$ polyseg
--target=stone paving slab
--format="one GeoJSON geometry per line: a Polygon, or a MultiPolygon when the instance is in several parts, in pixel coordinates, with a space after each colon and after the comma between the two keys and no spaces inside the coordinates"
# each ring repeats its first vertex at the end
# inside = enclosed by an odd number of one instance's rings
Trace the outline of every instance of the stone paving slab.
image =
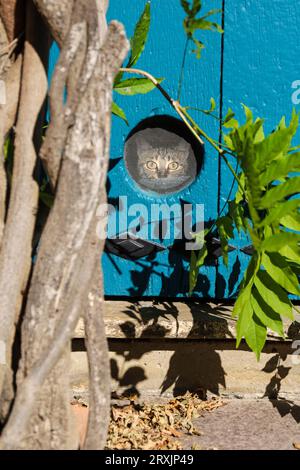
{"type": "Polygon", "coordinates": [[[191,449],[192,444],[199,449],[234,450],[292,450],[294,441],[300,443],[300,402],[295,402],[283,400],[269,400],[265,399],[257,400],[227,400],[225,406],[215,410],[210,413],[206,413],[201,417],[195,420],[195,424],[202,434],[201,436],[184,436],[181,441],[185,449],[191,449]]]}

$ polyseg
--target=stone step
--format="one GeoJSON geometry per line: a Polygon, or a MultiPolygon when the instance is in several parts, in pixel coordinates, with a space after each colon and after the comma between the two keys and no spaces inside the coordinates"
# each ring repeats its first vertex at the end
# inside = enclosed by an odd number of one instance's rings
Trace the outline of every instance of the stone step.
{"type": "MultiPolygon", "coordinates": [[[[136,302],[108,300],[105,303],[105,321],[107,338],[116,339],[134,338],[155,339],[159,338],[180,339],[234,339],[236,334],[236,321],[232,316],[233,305],[229,303],[216,304],[191,301],[179,302],[169,302],[142,301],[136,302]]],[[[289,339],[294,339],[300,329],[300,316],[295,309],[294,314],[296,321],[292,323],[288,321],[285,324],[285,333],[289,339]]],[[[81,319],[75,331],[74,338],[84,338],[84,326],[81,319]]],[[[280,339],[276,333],[268,332],[268,339],[280,339]]]]}
{"type": "MultiPolygon", "coordinates": [[[[299,399],[300,379],[300,340],[300,316],[295,312],[295,322],[285,324],[286,341],[270,332],[259,363],[244,342],[237,351],[235,344],[235,329],[236,321],[231,317],[232,305],[195,302],[162,302],[158,303],[150,301],[133,302],[123,301],[105,301],[105,322],[111,358],[112,380],[112,389],[117,395],[128,394],[142,397],[159,396],[170,396],[188,391],[203,390],[204,394],[226,397],[255,398],[266,396],[270,398],[282,397],[290,400],[299,399]]],[[[80,396],[87,393],[88,381],[86,355],[84,349],[84,325],[80,321],[74,334],[72,358],[71,380],[73,392],[80,396]]]]}

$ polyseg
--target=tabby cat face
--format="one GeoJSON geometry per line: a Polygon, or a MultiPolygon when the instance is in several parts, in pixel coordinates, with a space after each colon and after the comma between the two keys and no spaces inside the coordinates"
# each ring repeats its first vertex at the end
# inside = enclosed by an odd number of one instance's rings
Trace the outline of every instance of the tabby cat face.
{"type": "Polygon", "coordinates": [[[180,142],[177,146],[172,148],[161,147],[154,147],[142,138],[138,138],[137,141],[138,168],[141,179],[156,180],[160,180],[163,185],[169,186],[168,181],[165,180],[171,180],[173,185],[175,179],[180,180],[187,174],[187,163],[189,154],[190,146],[186,141],[180,142]]]}

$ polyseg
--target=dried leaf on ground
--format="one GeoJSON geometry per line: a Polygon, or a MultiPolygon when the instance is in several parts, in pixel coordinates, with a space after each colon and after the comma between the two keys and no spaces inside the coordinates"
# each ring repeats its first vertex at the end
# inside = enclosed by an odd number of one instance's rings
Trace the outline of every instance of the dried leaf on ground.
{"type": "Polygon", "coordinates": [[[188,393],[183,396],[175,398],[164,404],[155,404],[131,402],[125,405],[116,404],[112,405],[111,420],[106,449],[117,450],[126,449],[131,450],[135,449],[146,450],[179,450],[182,448],[180,443],[177,439],[181,437],[184,433],[195,435],[201,435],[201,432],[194,427],[193,420],[198,417],[206,411],[210,412],[224,404],[221,400],[215,399],[208,401],[200,399],[198,395],[188,393]]]}

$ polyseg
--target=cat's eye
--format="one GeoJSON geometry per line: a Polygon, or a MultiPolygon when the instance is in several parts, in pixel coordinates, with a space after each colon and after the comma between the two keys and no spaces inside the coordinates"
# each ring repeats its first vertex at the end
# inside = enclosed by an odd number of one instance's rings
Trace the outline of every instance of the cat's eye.
{"type": "Polygon", "coordinates": [[[179,168],[179,164],[176,162],[171,162],[170,164],[169,162],[168,168],[169,170],[174,171],[178,169],[179,168]]]}
{"type": "Polygon", "coordinates": [[[157,168],[157,163],[153,161],[148,161],[146,164],[146,168],[148,168],[150,170],[156,170],[157,168]]]}

